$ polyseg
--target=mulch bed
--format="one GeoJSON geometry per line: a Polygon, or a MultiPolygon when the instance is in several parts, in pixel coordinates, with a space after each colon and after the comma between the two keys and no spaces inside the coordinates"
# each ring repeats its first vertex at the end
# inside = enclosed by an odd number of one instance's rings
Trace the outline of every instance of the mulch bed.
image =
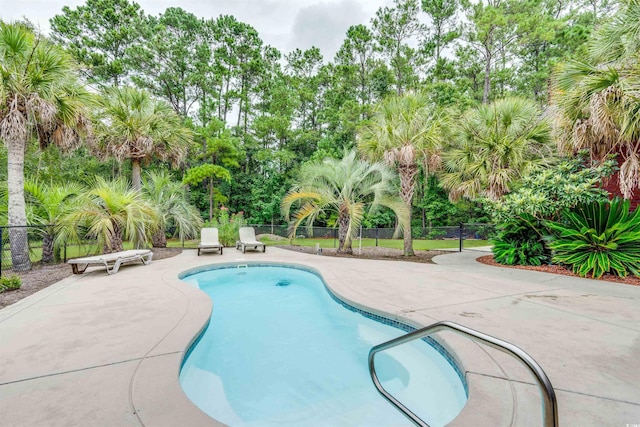
{"type": "MultiPolygon", "coordinates": [[[[528,266],[516,265],[505,265],[497,263],[493,258],[493,255],[487,255],[477,258],[477,261],[484,264],[498,267],[509,268],[513,268],[527,270],[531,270],[577,277],[579,276],[563,266],[555,265],[528,266]]],[[[640,277],[628,276],[624,278],[609,274],[605,274],[598,280],[621,283],[636,286],[640,286],[640,277]]]]}
{"type": "MultiPolygon", "coordinates": [[[[72,271],[69,265],[64,264],[46,265],[42,265],[34,264],[31,271],[23,272],[9,273],[9,275],[16,274],[20,276],[22,281],[22,285],[19,289],[0,293],[0,309],[10,305],[63,279],[72,275],[72,271]]],[[[176,256],[182,252],[182,248],[153,248],[153,260],[157,260],[176,256]]]]}

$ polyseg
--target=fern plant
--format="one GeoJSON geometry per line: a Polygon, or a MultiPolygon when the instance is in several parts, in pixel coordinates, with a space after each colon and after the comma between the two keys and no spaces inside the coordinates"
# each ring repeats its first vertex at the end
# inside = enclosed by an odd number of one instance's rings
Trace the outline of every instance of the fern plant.
{"type": "Polygon", "coordinates": [[[580,205],[573,209],[565,212],[565,222],[546,222],[546,225],[553,234],[553,238],[549,245],[553,252],[553,262],[570,266],[576,274],[585,277],[589,275],[594,278],[599,278],[604,274],[609,272],[622,277],[631,274],[640,277],[640,208],[633,213],[629,213],[630,201],[617,198],[610,202],[597,202],[580,205]]]}
{"type": "Polygon", "coordinates": [[[533,265],[538,266],[544,263],[548,263],[550,259],[550,253],[540,235],[535,229],[540,228],[535,226],[538,221],[530,215],[524,214],[519,218],[513,219],[498,226],[498,233],[496,237],[490,240],[493,246],[493,252],[495,261],[501,264],[510,265],[533,265]]]}

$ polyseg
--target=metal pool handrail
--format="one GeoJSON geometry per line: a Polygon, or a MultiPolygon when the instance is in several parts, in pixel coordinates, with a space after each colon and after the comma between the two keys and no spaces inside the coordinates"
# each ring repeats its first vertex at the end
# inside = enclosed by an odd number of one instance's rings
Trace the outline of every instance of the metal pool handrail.
{"type": "Polygon", "coordinates": [[[554,390],[546,374],[536,361],[522,349],[510,343],[452,322],[442,321],[417,330],[375,346],[370,350],[368,359],[369,371],[374,384],[377,389],[383,396],[416,425],[423,427],[430,426],[384,389],[379,380],[375,368],[374,360],[376,353],[414,340],[423,338],[442,330],[450,330],[473,340],[478,341],[498,350],[511,355],[523,363],[536,378],[542,394],[543,426],[548,427],[558,427],[558,417],[557,402],[554,390]]]}

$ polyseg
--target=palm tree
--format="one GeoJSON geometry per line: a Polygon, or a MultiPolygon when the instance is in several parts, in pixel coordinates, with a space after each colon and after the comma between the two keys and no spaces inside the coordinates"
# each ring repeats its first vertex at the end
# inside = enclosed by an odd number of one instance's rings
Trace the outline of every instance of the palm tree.
{"type": "MultiPolygon", "coordinates": [[[[30,31],[23,24],[9,24],[0,22],[0,107],[0,139],[4,141],[8,151],[8,226],[23,226],[27,224],[24,190],[24,160],[27,143],[33,138],[38,140],[41,150],[53,144],[63,149],[72,149],[80,145],[81,137],[91,132],[87,109],[91,101],[91,96],[79,83],[71,57],[60,48],[30,31]]],[[[31,270],[28,248],[26,227],[10,228],[10,240],[13,268],[17,271],[31,270]]]]}
{"type": "MultiPolygon", "coordinates": [[[[408,93],[401,96],[393,96],[380,103],[374,113],[372,120],[359,133],[358,148],[368,158],[374,160],[383,160],[388,164],[397,168],[401,184],[400,194],[409,212],[411,212],[413,195],[415,191],[416,176],[422,163],[429,168],[436,168],[440,162],[439,154],[441,147],[438,129],[438,122],[433,112],[433,106],[425,94],[408,93]]],[[[404,230],[404,256],[414,256],[410,223],[404,230]]]]}
{"type": "Polygon", "coordinates": [[[81,240],[80,230],[85,228],[87,237],[97,240],[98,246],[102,248],[104,253],[121,251],[123,247],[123,239],[131,239],[136,247],[146,246],[150,236],[157,231],[160,218],[160,214],[139,192],[132,188],[126,180],[122,179],[110,181],[97,177],[93,186],[90,190],[79,198],[77,205],[61,217],[57,229],[57,240],[62,241],[81,240]]]}
{"type": "Polygon", "coordinates": [[[158,208],[159,214],[159,219],[158,230],[152,237],[152,243],[153,247],[166,247],[167,243],[165,231],[168,225],[173,225],[177,234],[181,240],[192,238],[197,236],[202,226],[203,222],[199,212],[194,206],[189,203],[185,194],[185,187],[179,182],[173,181],[167,172],[151,172],[147,174],[147,178],[143,184],[143,194],[146,199],[158,208]]]}
{"type": "Polygon", "coordinates": [[[281,205],[282,212],[288,222],[291,209],[294,203],[299,202],[300,206],[294,216],[291,228],[291,235],[294,236],[298,226],[305,221],[310,230],[319,215],[332,210],[338,214],[338,237],[339,243],[338,252],[352,253],[351,240],[356,236],[364,214],[366,205],[370,204],[370,209],[374,209],[378,206],[385,206],[391,208],[397,216],[400,228],[409,227],[410,215],[403,201],[399,198],[394,184],[395,175],[388,167],[381,163],[372,163],[358,159],[355,151],[346,152],[341,160],[330,158],[305,164],[301,169],[298,184],[294,186],[284,198],[281,205]]]}
{"type": "Polygon", "coordinates": [[[54,246],[55,238],[55,225],[60,217],[70,206],[75,198],[82,192],[83,188],[79,183],[69,183],[61,185],[50,185],[39,183],[33,180],[27,180],[25,184],[26,200],[31,209],[30,216],[34,219],[29,222],[36,222],[44,226],[42,235],[43,239],[42,260],[43,263],[50,263],[54,261],[56,251],[54,246]]]}
{"type": "Polygon", "coordinates": [[[175,168],[182,162],[193,139],[191,131],[184,126],[181,119],[167,102],[153,98],[147,91],[126,87],[109,89],[102,99],[97,129],[98,133],[96,149],[99,155],[114,157],[119,160],[132,159],[132,181],[134,189],[140,191],[142,186],[141,173],[142,164],[157,159],[170,162],[175,168]]]}
{"type": "Polygon", "coordinates": [[[620,167],[617,184],[623,198],[632,198],[634,191],[640,189],[640,36],[640,0],[622,0],[620,9],[611,21],[604,24],[588,42],[587,56],[582,60],[573,60],[561,65],[556,75],[552,96],[552,103],[556,112],[554,127],[561,150],[572,153],[585,149],[589,151],[593,159],[602,161],[615,153],[620,167]]]}
{"type": "Polygon", "coordinates": [[[512,184],[536,167],[548,163],[554,158],[551,144],[551,130],[549,122],[541,113],[534,102],[518,98],[506,98],[487,105],[482,105],[469,111],[448,128],[453,129],[452,143],[443,156],[445,172],[442,176],[442,186],[449,191],[451,200],[455,200],[463,196],[469,198],[485,197],[495,200],[510,191],[512,184]]]}

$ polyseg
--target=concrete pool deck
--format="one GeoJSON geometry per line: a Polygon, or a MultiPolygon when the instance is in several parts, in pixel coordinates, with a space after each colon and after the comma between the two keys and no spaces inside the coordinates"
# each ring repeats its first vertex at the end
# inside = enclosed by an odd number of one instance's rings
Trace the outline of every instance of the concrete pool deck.
{"type": "MultiPolygon", "coordinates": [[[[8,426],[220,426],[196,408],[184,395],[178,383],[178,372],[185,350],[207,321],[213,304],[204,294],[177,279],[179,273],[195,267],[225,262],[280,262],[300,264],[317,269],[333,292],[350,303],[419,326],[442,320],[452,321],[510,342],[524,349],[542,366],[554,386],[558,400],[560,426],[613,426],[640,425],[640,287],[522,270],[492,267],[475,262],[479,252],[450,253],[435,258],[436,265],[405,262],[345,259],[297,253],[268,246],[266,253],[248,251],[245,255],[229,247],[223,255],[208,253],[198,257],[195,250],[185,250],[181,255],[143,265],[124,266],[117,275],[108,276],[103,268],[91,268],[89,274],[71,276],[0,311],[0,425],[8,426]]],[[[529,373],[506,355],[446,332],[437,334],[460,360],[470,386],[470,401],[452,426],[541,425],[540,396],[529,373]]]]}

